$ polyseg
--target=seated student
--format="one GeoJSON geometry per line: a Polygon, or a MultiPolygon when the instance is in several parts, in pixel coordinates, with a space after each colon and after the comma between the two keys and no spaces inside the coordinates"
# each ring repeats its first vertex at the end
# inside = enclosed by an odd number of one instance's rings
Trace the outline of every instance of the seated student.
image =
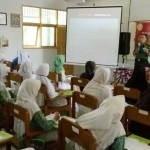
{"type": "Polygon", "coordinates": [[[148,85],[146,90],[145,91],[142,95],[140,99],[140,101],[139,99],[135,105],[137,107],[141,109],[146,111],[150,111],[150,85],[148,85]]]}
{"type": "MultiPolygon", "coordinates": [[[[96,140],[96,150],[123,150],[125,142],[125,131],[123,126],[121,122],[120,121],[124,112],[125,106],[125,97],[121,95],[122,96],[118,96],[110,97],[108,98],[103,101],[99,108],[93,111],[83,115],[78,118],[76,122],[84,129],[90,130],[96,140]]],[[[69,143],[66,147],[67,150],[85,150],[80,146],[79,145],[72,143],[74,142],[69,142],[69,143]]]]}
{"type": "Polygon", "coordinates": [[[59,76],[61,82],[62,80],[62,82],[66,81],[66,77],[64,67],[63,67],[65,60],[65,56],[63,55],[57,55],[54,61],[54,63],[52,71],[53,72],[57,73],[59,76]]]}
{"type": "MultiPolygon", "coordinates": [[[[112,96],[112,89],[110,88],[106,85],[109,80],[110,76],[110,69],[108,68],[101,67],[97,69],[93,78],[86,86],[83,91],[85,93],[90,94],[96,97],[99,103],[99,106],[103,101],[103,100],[111,96],[112,96]]],[[[81,105],[79,105],[79,116],[80,116],[91,111],[92,110],[88,108],[81,105]]]]}
{"type": "Polygon", "coordinates": [[[9,71],[10,73],[10,68],[5,65],[7,64],[4,64],[5,56],[1,51],[0,54],[0,68],[4,68],[0,71],[4,72],[0,74],[3,74],[3,80],[6,81],[5,76],[6,76],[9,71]]]}
{"type": "Polygon", "coordinates": [[[1,52],[0,53],[0,64],[3,64],[4,62],[5,55],[1,52]]]}
{"type": "MultiPolygon", "coordinates": [[[[21,106],[25,108],[29,111],[30,119],[30,126],[31,130],[42,129],[43,131],[43,133],[35,137],[38,139],[44,140],[46,142],[53,141],[57,141],[58,139],[57,129],[56,131],[54,128],[55,122],[60,119],[60,115],[57,111],[54,115],[54,119],[52,120],[47,120],[44,116],[41,110],[37,104],[35,99],[38,94],[39,88],[40,90],[41,83],[39,80],[33,79],[27,79],[23,81],[19,89],[19,91],[17,97],[16,105],[17,105],[21,106]]],[[[17,134],[18,137],[23,137],[25,133],[25,129],[24,124],[22,121],[17,118],[15,118],[14,123],[14,130],[17,134]]]]}
{"type": "MultiPolygon", "coordinates": [[[[58,92],[56,92],[54,87],[50,80],[47,77],[49,73],[49,65],[45,63],[41,65],[40,65],[37,70],[36,75],[37,73],[36,79],[40,80],[42,84],[46,85],[47,89],[48,95],[50,98],[54,98],[58,96],[62,93],[62,91],[58,89],[58,92]]],[[[62,106],[67,104],[67,100],[63,98],[58,100],[52,101],[49,102],[49,106],[56,107],[62,106]]],[[[44,104],[43,95],[41,94],[39,94],[37,100],[37,102],[39,106],[43,106],[44,104]]]]}
{"type": "MultiPolygon", "coordinates": [[[[4,80],[6,73],[6,68],[2,65],[0,63],[0,106],[5,106],[5,104],[7,101],[14,102],[16,101],[16,94],[12,91],[8,91],[5,84],[4,85],[4,80]]],[[[4,115],[4,111],[2,111],[4,110],[0,111],[0,117],[1,119],[4,115]]]]}
{"type": "Polygon", "coordinates": [[[80,75],[80,78],[88,79],[89,81],[93,78],[95,73],[94,74],[95,68],[96,66],[94,61],[87,61],[85,65],[85,72],[80,75]]]}
{"type": "Polygon", "coordinates": [[[21,64],[26,61],[29,61],[29,55],[27,51],[22,50],[18,50],[17,53],[17,55],[15,59],[13,59],[12,64],[12,70],[15,71],[17,70],[17,65],[20,64],[21,64]]]}
{"type": "Polygon", "coordinates": [[[23,62],[20,67],[19,72],[18,70],[19,75],[23,77],[23,80],[30,78],[32,78],[33,77],[32,72],[32,63],[29,61],[25,62],[23,62]]]}
{"type": "MultiPolygon", "coordinates": [[[[86,61],[85,68],[85,72],[80,75],[80,78],[88,79],[89,81],[93,78],[95,73],[94,74],[95,68],[96,66],[94,61],[88,61],[87,63],[86,61]]],[[[83,88],[80,87],[80,90],[83,91],[83,88]]]]}
{"type": "MultiPolygon", "coordinates": [[[[143,137],[150,139],[150,127],[149,127],[145,125],[143,125],[139,123],[133,121],[128,125],[130,125],[130,129],[129,127],[130,132],[143,137]]],[[[140,99],[140,100],[137,101],[135,105],[135,107],[136,107],[142,110],[150,112],[150,84],[142,95],[140,99]]]]}
{"type": "Polygon", "coordinates": [[[142,65],[136,65],[134,69],[133,73],[131,77],[125,85],[125,87],[134,88],[138,89],[142,93],[144,92],[148,85],[148,84],[145,71],[145,67],[142,65]]]}
{"type": "MultiPolygon", "coordinates": [[[[9,101],[10,102],[15,103],[16,99],[16,94],[12,91],[8,91],[8,90],[3,82],[0,80],[0,107],[4,107],[5,105],[5,103],[9,101]]],[[[4,117],[5,115],[5,111],[4,110],[0,110],[0,119],[4,117]]]]}

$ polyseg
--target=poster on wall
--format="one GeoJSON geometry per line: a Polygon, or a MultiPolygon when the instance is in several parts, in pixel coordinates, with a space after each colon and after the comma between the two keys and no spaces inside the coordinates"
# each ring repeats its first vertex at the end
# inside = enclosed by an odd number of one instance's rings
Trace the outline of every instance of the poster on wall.
{"type": "Polygon", "coordinates": [[[7,25],[7,14],[2,12],[0,12],[0,25],[7,25]]]}
{"type": "Polygon", "coordinates": [[[148,39],[147,43],[150,44],[150,22],[137,22],[136,25],[135,41],[135,45],[138,44],[140,35],[142,34],[146,34],[148,38],[148,39]]]}
{"type": "Polygon", "coordinates": [[[1,38],[0,41],[0,47],[3,48],[8,48],[9,46],[9,40],[5,38],[1,38]]]}
{"type": "Polygon", "coordinates": [[[11,14],[11,26],[14,27],[20,27],[20,14],[11,14]]]}

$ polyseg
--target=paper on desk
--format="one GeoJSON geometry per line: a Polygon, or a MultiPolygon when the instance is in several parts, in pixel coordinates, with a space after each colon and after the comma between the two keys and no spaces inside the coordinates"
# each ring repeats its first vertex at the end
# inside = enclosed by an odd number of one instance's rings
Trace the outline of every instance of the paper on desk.
{"type": "Polygon", "coordinates": [[[0,140],[1,140],[5,137],[0,136],[0,140]]]}
{"type": "Polygon", "coordinates": [[[3,140],[8,139],[13,137],[14,136],[4,131],[0,131],[0,140],[3,140]]]}
{"type": "Polygon", "coordinates": [[[146,143],[141,143],[141,142],[131,150],[150,150],[150,146],[145,144],[146,143]]]}
{"type": "Polygon", "coordinates": [[[138,140],[130,138],[126,138],[125,141],[125,147],[127,150],[131,150],[135,147],[140,143],[138,140]]]}
{"type": "Polygon", "coordinates": [[[76,121],[76,119],[71,117],[65,116],[61,117],[69,120],[73,122],[74,124],[76,121]]]}
{"type": "Polygon", "coordinates": [[[138,141],[138,140],[130,138],[126,138],[125,143],[125,148],[128,150],[150,150],[150,146],[144,143],[138,141]]]}
{"type": "MultiPolygon", "coordinates": [[[[55,114],[49,114],[51,115],[47,115],[45,118],[48,120],[53,120],[55,116],[55,114]]],[[[57,124],[58,124],[58,121],[54,122],[57,124]]]]}

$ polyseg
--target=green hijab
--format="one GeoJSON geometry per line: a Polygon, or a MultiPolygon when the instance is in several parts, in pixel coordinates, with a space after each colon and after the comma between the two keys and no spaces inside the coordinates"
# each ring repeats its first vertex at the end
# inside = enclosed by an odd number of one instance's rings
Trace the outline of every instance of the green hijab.
{"type": "Polygon", "coordinates": [[[57,55],[54,61],[54,63],[52,71],[53,72],[60,74],[63,69],[64,71],[63,63],[64,65],[65,59],[65,55],[57,55]]]}

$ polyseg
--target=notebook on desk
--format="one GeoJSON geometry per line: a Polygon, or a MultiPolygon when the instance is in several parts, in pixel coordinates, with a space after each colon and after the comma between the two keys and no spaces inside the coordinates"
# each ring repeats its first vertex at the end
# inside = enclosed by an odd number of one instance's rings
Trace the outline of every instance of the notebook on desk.
{"type": "Polygon", "coordinates": [[[13,137],[14,136],[4,131],[0,131],[0,141],[6,140],[13,137]]]}
{"type": "Polygon", "coordinates": [[[72,95],[74,91],[68,90],[66,91],[65,91],[60,95],[63,96],[72,96],[72,95]]]}
{"type": "MultiPolygon", "coordinates": [[[[62,116],[61,118],[60,116],[60,121],[62,117],[63,118],[64,118],[69,120],[75,123],[76,121],[76,119],[66,116],[62,116]]],[[[55,115],[53,114],[49,114],[51,115],[47,115],[46,118],[48,120],[53,120],[55,115]]],[[[57,128],[58,128],[58,125],[59,121],[56,121],[54,127],[57,128]]]]}
{"type": "Polygon", "coordinates": [[[132,134],[126,138],[125,141],[125,150],[150,150],[150,146],[148,145],[150,142],[150,140],[137,136],[133,134],[132,134]]]}

